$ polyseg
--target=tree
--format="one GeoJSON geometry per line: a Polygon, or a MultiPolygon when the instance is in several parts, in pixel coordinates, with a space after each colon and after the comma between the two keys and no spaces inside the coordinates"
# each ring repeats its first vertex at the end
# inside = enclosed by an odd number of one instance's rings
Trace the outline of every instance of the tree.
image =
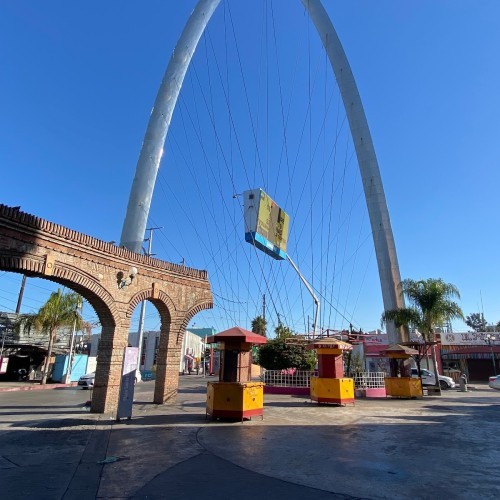
{"type": "Polygon", "coordinates": [[[279,339],[283,340],[294,336],[294,332],[288,327],[280,323],[275,329],[275,334],[277,339],[279,339]]]}
{"type": "Polygon", "coordinates": [[[256,333],[265,337],[266,335],[267,322],[265,318],[262,316],[257,316],[252,320],[251,327],[251,332],[256,333]]]}
{"type": "Polygon", "coordinates": [[[287,344],[284,339],[272,339],[259,348],[259,365],[268,370],[281,370],[289,368],[295,368],[299,370],[312,370],[316,363],[316,359],[314,351],[305,349],[305,346],[297,344],[287,344]]]}
{"type": "Polygon", "coordinates": [[[48,335],[48,342],[47,355],[43,367],[41,384],[46,384],[53,347],[58,330],[65,327],[80,329],[82,325],[82,319],[78,309],[82,299],[77,293],[73,292],[63,293],[58,288],[57,292],[53,292],[45,304],[41,307],[37,313],[21,315],[18,320],[18,327],[23,327],[28,332],[32,327],[48,335]]]}
{"type": "MultiPolygon", "coordinates": [[[[381,320],[382,324],[392,320],[397,327],[406,326],[416,328],[422,335],[424,339],[424,344],[434,341],[434,329],[439,325],[447,321],[455,319],[463,319],[462,309],[451,299],[460,297],[459,291],[455,285],[446,283],[441,279],[430,279],[424,280],[415,280],[407,279],[402,281],[400,285],[401,293],[408,301],[410,307],[384,311],[381,320]]],[[[431,349],[436,388],[439,388],[438,373],[434,349],[431,349]]]]}
{"type": "Polygon", "coordinates": [[[481,313],[472,313],[467,316],[465,321],[466,325],[473,329],[474,331],[478,332],[482,332],[486,331],[487,322],[484,318],[484,315],[481,313]]]}

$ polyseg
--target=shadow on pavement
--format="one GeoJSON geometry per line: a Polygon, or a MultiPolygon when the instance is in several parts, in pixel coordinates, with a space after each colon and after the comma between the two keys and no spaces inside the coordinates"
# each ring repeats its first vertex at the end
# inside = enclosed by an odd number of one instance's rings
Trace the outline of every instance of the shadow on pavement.
{"type": "MultiPolygon", "coordinates": [[[[49,429],[59,429],[71,427],[81,427],[86,426],[95,427],[98,421],[95,415],[89,415],[89,418],[65,418],[49,420],[33,421],[18,422],[11,424],[11,428],[25,427],[26,428],[49,429]]],[[[100,423],[100,425],[109,425],[109,422],[105,421],[100,423]]]]}

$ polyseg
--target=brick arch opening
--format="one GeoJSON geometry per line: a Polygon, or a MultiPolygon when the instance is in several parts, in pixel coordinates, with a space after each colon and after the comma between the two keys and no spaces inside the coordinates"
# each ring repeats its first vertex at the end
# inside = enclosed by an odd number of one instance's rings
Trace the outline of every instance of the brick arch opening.
{"type": "Polygon", "coordinates": [[[178,342],[182,342],[182,338],[189,323],[194,316],[203,310],[209,309],[213,308],[213,301],[204,301],[197,304],[188,311],[185,315],[178,332],[178,342]]]}
{"type": "Polygon", "coordinates": [[[127,310],[127,317],[131,318],[134,311],[138,304],[144,301],[147,301],[153,304],[156,308],[159,314],[160,318],[162,324],[169,324],[173,315],[175,314],[176,310],[175,304],[168,294],[167,294],[161,290],[147,289],[148,290],[143,290],[137,293],[130,299],[127,310]]]}
{"type": "Polygon", "coordinates": [[[50,274],[45,273],[40,263],[28,258],[3,258],[1,262],[0,269],[4,271],[12,272],[26,275],[27,277],[44,279],[61,285],[76,292],[89,302],[96,313],[102,326],[114,327],[116,323],[115,319],[116,309],[113,298],[104,288],[97,283],[93,281],[84,273],[74,269],[61,265],[54,266],[53,272],[50,274]]]}
{"type": "Polygon", "coordinates": [[[181,356],[181,348],[184,334],[188,324],[195,315],[203,310],[214,307],[211,299],[201,300],[186,311],[178,311],[174,302],[170,296],[162,290],[158,290],[153,287],[153,289],[143,290],[135,294],[129,302],[127,310],[127,317],[131,318],[135,309],[141,302],[146,300],[154,305],[160,317],[160,339],[158,349],[155,387],[154,396],[154,403],[161,404],[173,400],[177,394],[178,388],[178,369],[181,356]]]}
{"type": "Polygon", "coordinates": [[[178,376],[179,364],[182,354],[181,352],[182,342],[186,328],[190,320],[200,311],[206,309],[213,307],[212,299],[200,301],[186,311],[173,317],[168,327],[162,326],[160,336],[158,360],[156,374],[156,380],[154,396],[154,403],[161,404],[175,399],[178,391],[178,376]]]}

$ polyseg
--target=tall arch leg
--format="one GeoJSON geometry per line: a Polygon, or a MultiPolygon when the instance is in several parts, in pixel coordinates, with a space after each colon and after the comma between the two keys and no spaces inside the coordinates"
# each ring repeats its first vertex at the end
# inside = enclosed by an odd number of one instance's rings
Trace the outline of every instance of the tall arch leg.
{"type": "Polygon", "coordinates": [[[139,157],[128,203],[127,211],[121,235],[121,245],[132,251],[140,253],[142,246],[155,183],[170,122],[185,75],[200,38],[205,28],[220,0],[200,0],[191,15],[174,50],[160,86],[149,121],[139,157]]]}
{"type": "MultiPolygon", "coordinates": [[[[348,120],[361,174],[370,221],[382,290],[384,309],[389,310],[405,307],[398,287],[401,280],[394,239],[378,163],[369,128],[355,80],[344,50],[331,21],[320,0],[301,0],[317,30],[327,53],[339,87],[348,120]]],[[[401,340],[400,335],[393,323],[386,325],[390,343],[396,343],[401,340]]]]}

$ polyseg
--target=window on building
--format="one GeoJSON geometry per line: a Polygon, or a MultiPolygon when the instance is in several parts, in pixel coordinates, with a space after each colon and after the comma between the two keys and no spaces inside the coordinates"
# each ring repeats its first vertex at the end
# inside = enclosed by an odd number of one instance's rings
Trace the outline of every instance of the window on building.
{"type": "Polygon", "coordinates": [[[158,335],[155,339],[155,343],[154,358],[153,364],[156,365],[157,361],[158,350],[159,346],[159,339],[158,335]]]}

